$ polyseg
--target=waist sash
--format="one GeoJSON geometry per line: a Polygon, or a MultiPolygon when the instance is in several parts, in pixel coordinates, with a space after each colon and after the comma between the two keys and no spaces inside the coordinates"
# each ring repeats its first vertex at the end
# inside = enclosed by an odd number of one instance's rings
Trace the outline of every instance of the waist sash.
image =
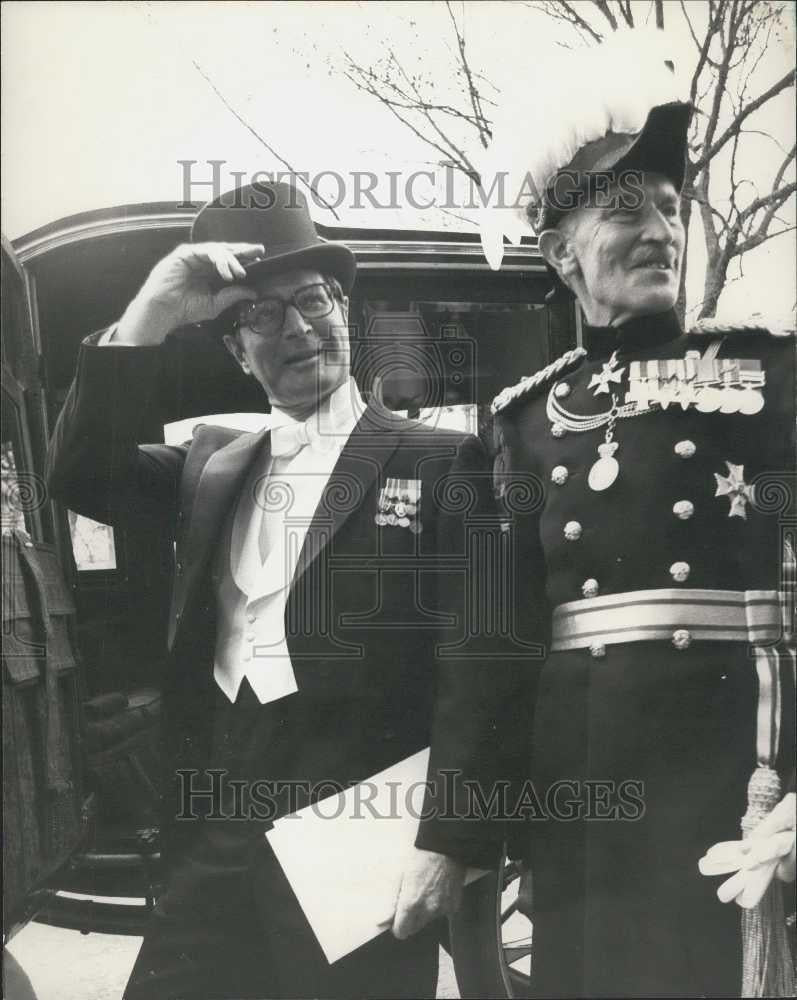
{"type": "Polygon", "coordinates": [[[760,644],[776,642],[783,632],[778,591],[772,590],[738,591],[678,588],[645,590],[600,596],[561,604],[554,609],[551,651],[562,651],[589,647],[598,643],[603,645],[652,640],[672,640],[675,631],[686,630],[690,639],[746,642],[760,644]]]}

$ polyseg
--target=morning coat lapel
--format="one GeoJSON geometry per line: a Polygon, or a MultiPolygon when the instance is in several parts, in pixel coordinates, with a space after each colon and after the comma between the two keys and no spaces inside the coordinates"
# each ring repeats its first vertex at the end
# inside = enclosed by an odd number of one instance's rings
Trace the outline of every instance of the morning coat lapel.
{"type": "Polygon", "coordinates": [[[268,445],[270,440],[269,428],[255,434],[245,433],[213,453],[203,467],[191,508],[191,515],[183,551],[183,574],[178,573],[176,611],[181,612],[194,588],[199,584],[210,553],[221,532],[231,507],[236,501],[251,465],[268,445]]]}
{"type": "MultiPolygon", "coordinates": [[[[301,578],[330,543],[335,535],[350,516],[361,509],[368,491],[377,478],[381,478],[384,469],[399,443],[399,418],[380,404],[370,402],[366,408],[342,450],[318,505],[307,533],[293,576],[292,587],[296,586],[301,578]]],[[[366,515],[373,517],[376,512],[376,507],[366,515]]]]}

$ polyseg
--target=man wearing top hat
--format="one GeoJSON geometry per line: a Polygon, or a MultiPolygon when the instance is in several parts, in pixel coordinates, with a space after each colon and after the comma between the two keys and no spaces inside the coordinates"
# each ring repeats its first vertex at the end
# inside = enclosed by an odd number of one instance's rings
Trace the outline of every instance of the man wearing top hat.
{"type": "MultiPolygon", "coordinates": [[[[782,881],[794,877],[794,799],[793,790],[794,658],[781,618],[782,558],[795,516],[794,339],[785,330],[754,323],[725,326],[709,323],[686,336],[675,312],[685,245],[680,204],[691,107],[679,98],[670,62],[634,39],[595,49],[547,77],[559,100],[532,87],[535,104],[492,149],[493,167],[526,179],[523,215],[532,223],[559,294],[575,294],[584,317],[583,344],[499,395],[494,402],[501,440],[496,483],[506,489],[518,474],[537,476],[545,492],[538,511],[511,523],[517,565],[524,568],[515,592],[531,639],[544,639],[548,652],[539,672],[531,733],[531,771],[537,795],[554,808],[529,827],[524,898],[533,898],[532,984],[536,996],[704,996],[793,994],[794,981],[786,934],[782,881]],[[758,837],[754,865],[741,832],[758,837]]],[[[497,210],[484,226],[485,249],[495,267],[500,263],[504,233],[513,228],[497,210]]]]}
{"type": "MultiPolygon", "coordinates": [[[[82,345],[76,378],[50,444],[49,479],[54,494],[71,508],[101,521],[123,524],[132,517],[156,518],[173,526],[176,548],[175,579],[169,623],[170,671],[164,682],[169,772],[196,770],[191,787],[209,788],[209,768],[244,784],[261,780],[277,782],[272,818],[301,807],[318,795],[362,781],[430,744],[429,782],[442,770],[489,783],[498,755],[491,697],[509,702],[509,674],[487,681],[488,663],[459,663],[436,656],[440,620],[462,622],[456,596],[462,585],[437,573],[440,555],[462,555],[461,515],[446,513],[446,490],[485,462],[478,439],[419,425],[364,399],[351,375],[347,311],[356,262],[347,247],[319,240],[300,192],[276,182],[243,188],[205,206],[195,220],[191,243],[177,248],[157,265],[116,326],[82,345]],[[267,428],[253,435],[202,424],[182,447],[142,443],[137,436],[139,416],[151,403],[166,335],[180,326],[212,323],[240,367],[262,385],[272,409],[267,428]]],[[[164,844],[169,874],[125,994],[128,999],[177,997],[434,996],[437,972],[437,933],[432,921],[457,905],[467,864],[490,866],[497,858],[496,832],[489,823],[447,818],[435,810],[435,784],[428,793],[415,848],[410,845],[391,930],[332,965],[328,965],[263,835],[264,821],[174,820],[184,801],[167,789],[164,844]]],[[[475,500],[489,515],[490,476],[478,479],[475,500]]]]}

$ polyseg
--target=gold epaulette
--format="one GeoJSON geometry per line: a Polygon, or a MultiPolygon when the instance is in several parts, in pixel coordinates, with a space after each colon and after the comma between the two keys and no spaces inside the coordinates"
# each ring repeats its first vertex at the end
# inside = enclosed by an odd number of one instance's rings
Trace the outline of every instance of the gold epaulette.
{"type": "Polygon", "coordinates": [[[690,335],[718,337],[727,335],[758,334],[780,337],[794,336],[796,331],[794,317],[766,317],[760,314],[754,314],[741,320],[734,322],[720,321],[712,317],[708,317],[697,321],[689,330],[690,335]]]}
{"type": "Polygon", "coordinates": [[[491,407],[491,413],[497,414],[506,410],[518,401],[526,399],[544,389],[559,376],[574,369],[579,366],[586,355],[586,350],[580,346],[567,352],[549,365],[533,374],[525,377],[519,382],[513,386],[505,388],[494,398],[491,407]]]}

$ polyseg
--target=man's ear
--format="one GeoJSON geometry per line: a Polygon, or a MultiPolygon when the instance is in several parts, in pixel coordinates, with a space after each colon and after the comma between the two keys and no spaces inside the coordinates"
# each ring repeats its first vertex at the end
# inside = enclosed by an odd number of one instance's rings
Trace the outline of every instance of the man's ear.
{"type": "Polygon", "coordinates": [[[567,286],[571,285],[569,280],[578,270],[578,264],[571,241],[565,232],[557,228],[552,228],[543,231],[539,237],[539,248],[546,262],[556,271],[560,278],[567,286]]]}
{"type": "Polygon", "coordinates": [[[222,338],[226,348],[235,359],[245,374],[251,374],[251,370],[245,356],[240,344],[235,335],[225,334],[222,338]]]}

